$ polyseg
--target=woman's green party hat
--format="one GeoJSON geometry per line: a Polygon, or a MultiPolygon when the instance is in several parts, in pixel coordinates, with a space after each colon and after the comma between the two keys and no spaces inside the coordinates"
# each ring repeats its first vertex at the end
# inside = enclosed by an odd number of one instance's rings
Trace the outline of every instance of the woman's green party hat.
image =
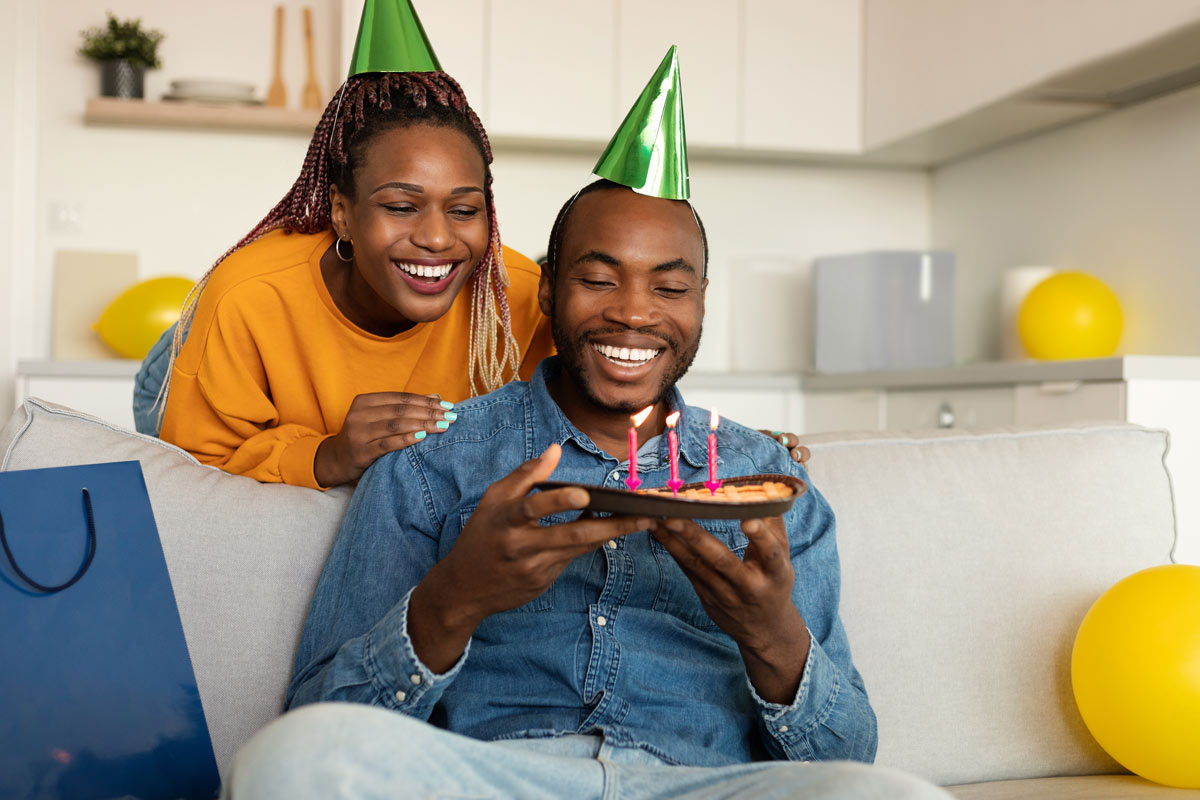
{"type": "Polygon", "coordinates": [[[397,72],[434,72],[442,69],[410,0],[365,0],[357,37],[350,65],[348,77],[364,73],[397,72]]]}
{"type": "Polygon", "coordinates": [[[667,199],[686,200],[690,195],[688,163],[677,48],[672,46],[611,140],[593,171],[595,175],[629,187],[638,193],[667,199]]]}

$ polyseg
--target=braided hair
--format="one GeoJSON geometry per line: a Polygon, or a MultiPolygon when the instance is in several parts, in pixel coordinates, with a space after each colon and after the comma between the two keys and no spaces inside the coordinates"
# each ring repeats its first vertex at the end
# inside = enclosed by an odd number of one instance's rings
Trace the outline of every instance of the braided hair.
{"type": "Polygon", "coordinates": [[[277,229],[308,234],[318,233],[331,228],[330,185],[336,185],[343,193],[353,197],[355,172],[363,161],[368,144],[379,132],[418,123],[455,129],[466,135],[483,157],[485,173],[485,199],[489,228],[489,245],[471,279],[472,294],[468,351],[468,375],[472,396],[498,388],[519,369],[521,354],[511,328],[511,316],[506,293],[509,279],[503,260],[492,186],[492,153],[488,136],[457,82],[444,72],[408,73],[368,73],[350,77],[328,104],[314,132],[301,171],[291,189],[259,223],[215,262],[188,293],[174,337],[166,379],[156,400],[160,418],[165,409],[173,365],[196,311],[198,300],[214,270],[234,252],[277,229]]]}

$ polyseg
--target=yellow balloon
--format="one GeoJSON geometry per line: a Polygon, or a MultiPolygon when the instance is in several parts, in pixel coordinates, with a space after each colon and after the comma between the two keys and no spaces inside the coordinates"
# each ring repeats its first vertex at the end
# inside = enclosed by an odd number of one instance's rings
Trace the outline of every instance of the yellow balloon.
{"type": "Polygon", "coordinates": [[[1174,787],[1200,788],[1200,565],[1166,565],[1143,570],[1121,580],[1104,593],[1088,611],[1076,635],[1071,662],[1072,683],[1077,705],[1090,732],[1107,753],[1129,770],[1149,780],[1174,787]]]}
{"type": "Polygon", "coordinates": [[[1100,279],[1082,272],[1063,272],[1054,274],[1037,285],[1028,293],[1018,313],[1017,326],[1020,339],[1030,356],[1043,360],[1058,359],[1102,358],[1113,354],[1120,340],[1123,324],[1123,317],[1119,301],[1110,288],[1100,279]]]}
{"type": "Polygon", "coordinates": [[[162,333],[179,319],[181,308],[193,284],[192,280],[180,277],[160,277],[140,282],[127,289],[112,301],[93,327],[107,345],[123,357],[142,360],[162,333]]]}

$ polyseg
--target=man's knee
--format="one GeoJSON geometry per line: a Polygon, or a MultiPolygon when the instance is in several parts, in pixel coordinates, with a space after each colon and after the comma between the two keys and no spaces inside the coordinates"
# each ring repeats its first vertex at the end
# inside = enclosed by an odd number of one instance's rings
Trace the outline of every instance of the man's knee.
{"type": "Polygon", "coordinates": [[[813,765],[822,772],[815,784],[810,784],[811,796],[835,798],[845,797],[864,798],[877,798],[881,800],[949,800],[950,796],[942,789],[920,778],[896,769],[846,761],[813,765]]]}
{"type": "Polygon", "coordinates": [[[259,797],[328,797],[327,790],[350,779],[360,781],[371,771],[369,766],[376,755],[385,755],[394,768],[408,756],[418,758],[422,749],[418,742],[426,733],[427,725],[395,712],[363,705],[339,703],[324,703],[304,707],[283,715],[256,733],[238,754],[228,777],[225,796],[243,800],[259,797]]]}

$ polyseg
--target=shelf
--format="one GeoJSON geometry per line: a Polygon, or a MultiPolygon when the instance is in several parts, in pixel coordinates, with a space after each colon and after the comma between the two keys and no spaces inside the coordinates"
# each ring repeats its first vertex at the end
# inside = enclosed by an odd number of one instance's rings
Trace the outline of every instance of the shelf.
{"type": "MultiPolygon", "coordinates": [[[[168,101],[153,101],[95,97],[87,100],[83,119],[86,124],[93,125],[185,129],[199,129],[250,132],[281,132],[311,136],[321,116],[319,111],[168,101]]],[[[698,145],[689,148],[691,157],[736,163],[812,163],[826,165],[859,165],[872,162],[870,156],[815,153],[729,146],[698,145]]],[[[493,148],[519,152],[542,153],[549,152],[593,156],[603,150],[606,142],[600,139],[590,140],[534,137],[500,133],[489,136],[493,148]]]]}
{"type": "Polygon", "coordinates": [[[110,98],[91,98],[87,102],[84,115],[85,123],[103,125],[127,125],[153,127],[222,129],[233,131],[263,131],[293,133],[311,136],[323,111],[286,109],[251,106],[133,100],[110,98]]]}

